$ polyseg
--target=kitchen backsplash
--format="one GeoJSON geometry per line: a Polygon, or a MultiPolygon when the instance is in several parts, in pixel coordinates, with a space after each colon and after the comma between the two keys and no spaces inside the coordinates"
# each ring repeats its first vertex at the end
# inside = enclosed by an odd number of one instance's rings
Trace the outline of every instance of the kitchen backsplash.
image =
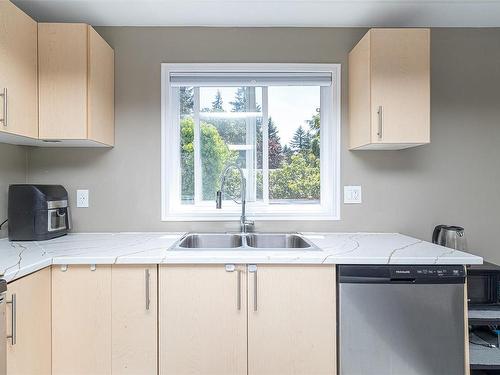
{"type": "MultiPolygon", "coordinates": [[[[26,161],[27,157],[27,148],[5,144],[0,144],[0,224],[7,218],[7,204],[8,188],[9,184],[18,183],[24,183],[26,180],[26,170],[27,165],[26,161]]],[[[0,238],[6,237],[7,235],[6,225],[0,231],[0,238]]]]}

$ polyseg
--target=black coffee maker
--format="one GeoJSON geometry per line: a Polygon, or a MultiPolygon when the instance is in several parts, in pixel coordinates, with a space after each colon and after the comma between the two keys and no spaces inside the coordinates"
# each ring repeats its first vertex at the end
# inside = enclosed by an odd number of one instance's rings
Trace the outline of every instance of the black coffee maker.
{"type": "Polygon", "coordinates": [[[70,228],[70,219],[68,201],[68,194],[65,188],[60,185],[43,185],[17,184],[9,186],[8,201],[8,232],[9,240],[14,241],[36,241],[52,239],[67,234],[70,228]]]}

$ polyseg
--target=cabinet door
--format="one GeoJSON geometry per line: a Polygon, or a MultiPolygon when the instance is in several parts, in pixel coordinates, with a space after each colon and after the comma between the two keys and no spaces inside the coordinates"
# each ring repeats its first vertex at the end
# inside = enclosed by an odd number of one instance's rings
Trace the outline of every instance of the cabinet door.
{"type": "Polygon", "coordinates": [[[100,35],[91,27],[89,27],[89,58],[88,99],[88,138],[95,141],[111,146],[114,145],[114,51],[100,35]]]}
{"type": "Polygon", "coordinates": [[[38,53],[39,75],[39,133],[41,139],[87,139],[87,66],[88,26],[84,24],[39,23],[38,28],[38,53]]]}
{"type": "Polygon", "coordinates": [[[288,266],[263,265],[257,267],[256,272],[250,272],[248,279],[248,375],[331,375],[336,373],[336,283],[334,266],[288,266]]]}
{"type": "Polygon", "coordinates": [[[4,102],[4,98],[0,96],[0,120],[6,117],[5,109],[7,109],[7,125],[4,121],[0,122],[0,131],[34,138],[38,137],[37,75],[37,23],[10,2],[11,1],[0,1],[0,94],[7,88],[7,103],[4,102]]]}
{"type": "Polygon", "coordinates": [[[157,375],[157,266],[120,265],[112,267],[112,371],[113,375],[157,375]]]}
{"type": "Polygon", "coordinates": [[[430,29],[373,29],[371,33],[371,94],[372,142],[379,143],[421,144],[430,142],[430,29]],[[378,113],[381,107],[382,113],[378,113]],[[377,135],[381,130],[381,136],[377,135]]]}
{"type": "Polygon", "coordinates": [[[160,375],[247,375],[247,351],[246,330],[247,318],[245,269],[237,268],[232,272],[228,272],[222,265],[180,265],[160,266],[159,300],[160,350],[160,375]]]}
{"type": "Polygon", "coordinates": [[[52,375],[92,375],[111,374],[111,281],[111,265],[98,265],[94,271],[87,265],[71,265],[65,270],[58,266],[54,266],[52,274],[52,369],[52,375]]]}
{"type": "Polygon", "coordinates": [[[7,375],[25,375],[30,374],[51,375],[51,268],[46,268],[8,284],[7,301],[15,301],[15,306],[9,303],[6,308],[6,330],[8,335],[13,335],[13,309],[15,309],[15,328],[14,337],[7,339],[7,375]]]}

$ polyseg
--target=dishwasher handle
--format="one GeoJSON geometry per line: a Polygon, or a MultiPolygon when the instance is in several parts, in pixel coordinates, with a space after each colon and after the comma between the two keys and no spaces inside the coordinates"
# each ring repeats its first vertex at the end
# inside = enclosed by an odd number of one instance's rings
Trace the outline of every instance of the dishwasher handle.
{"type": "Polygon", "coordinates": [[[343,276],[339,279],[341,283],[349,283],[372,284],[413,284],[417,282],[416,278],[400,278],[370,277],[348,276],[343,276]]]}

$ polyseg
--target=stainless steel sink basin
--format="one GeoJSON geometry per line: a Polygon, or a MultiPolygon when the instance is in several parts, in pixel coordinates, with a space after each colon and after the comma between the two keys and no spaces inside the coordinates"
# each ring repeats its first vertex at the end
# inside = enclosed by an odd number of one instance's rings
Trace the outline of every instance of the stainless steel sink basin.
{"type": "Polygon", "coordinates": [[[178,244],[178,248],[183,249],[231,249],[237,248],[242,246],[243,242],[242,236],[238,234],[213,234],[189,234],[182,238],[178,244]]]}
{"type": "Polygon", "coordinates": [[[257,234],[251,234],[247,235],[247,243],[249,247],[254,248],[279,249],[307,249],[314,246],[302,237],[297,234],[285,233],[275,233],[271,234],[263,233],[257,234]]]}
{"type": "Polygon", "coordinates": [[[248,234],[226,233],[188,233],[179,240],[169,249],[170,251],[203,250],[251,251],[291,251],[295,250],[300,251],[309,250],[316,251],[320,250],[316,246],[300,235],[296,233],[252,233],[248,234]]]}

